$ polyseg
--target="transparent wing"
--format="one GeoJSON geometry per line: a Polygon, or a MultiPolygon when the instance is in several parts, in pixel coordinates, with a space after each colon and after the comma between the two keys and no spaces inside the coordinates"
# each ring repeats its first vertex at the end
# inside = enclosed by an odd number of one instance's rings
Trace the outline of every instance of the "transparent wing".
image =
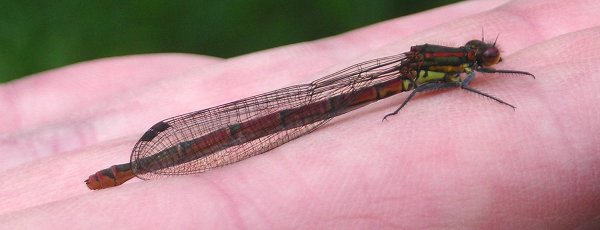
{"type": "Polygon", "coordinates": [[[394,71],[406,57],[401,54],[360,63],[319,79],[309,84],[299,85],[288,87],[210,108],[177,116],[161,121],[148,130],[137,143],[132,151],[131,160],[136,175],[143,179],[149,179],[167,175],[178,175],[196,173],[233,163],[265,152],[312,131],[324,124],[333,117],[344,112],[343,103],[340,107],[340,113],[325,113],[313,115],[310,120],[293,127],[263,131],[261,135],[243,141],[239,139],[235,140],[227,134],[230,130],[250,121],[260,121],[268,124],[267,117],[275,117],[281,111],[291,111],[305,108],[309,105],[323,101],[334,96],[345,94],[351,95],[354,90],[372,86],[377,83],[398,77],[398,72],[394,71]],[[183,148],[198,144],[203,141],[219,142],[218,147],[213,147],[209,150],[200,150],[193,154],[178,158],[166,155],[177,154],[183,148]],[[164,158],[179,159],[156,163],[164,158]],[[219,136],[223,140],[216,140],[215,136],[219,136]]]}

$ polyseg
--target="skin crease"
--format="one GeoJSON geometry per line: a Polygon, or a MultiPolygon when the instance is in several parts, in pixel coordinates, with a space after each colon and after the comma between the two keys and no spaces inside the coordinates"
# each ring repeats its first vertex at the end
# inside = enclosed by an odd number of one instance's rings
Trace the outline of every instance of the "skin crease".
{"type": "MultiPolygon", "coordinates": [[[[0,120],[5,130],[0,138],[0,153],[5,161],[0,164],[0,226],[7,229],[48,227],[103,228],[204,228],[208,229],[271,228],[471,229],[594,229],[600,227],[600,114],[598,101],[600,61],[599,1],[522,0],[518,1],[470,1],[384,22],[325,39],[268,50],[226,60],[187,55],[176,62],[139,62],[122,67],[117,64],[137,57],[123,57],[98,69],[101,60],[55,70],[86,73],[104,71],[123,74],[122,80],[111,84],[118,89],[108,94],[100,87],[82,91],[79,85],[49,83],[61,78],[52,71],[2,85],[0,89],[0,109],[10,120],[0,120]],[[131,148],[144,131],[159,120],[295,84],[306,83],[355,63],[408,50],[410,46],[427,42],[459,46],[472,39],[479,39],[482,27],[488,41],[500,33],[498,41],[504,61],[496,68],[529,71],[537,77],[478,75],[471,86],[498,97],[516,106],[514,110],[473,94],[456,89],[417,95],[399,114],[382,123],[381,118],[399,105],[408,94],[398,95],[335,119],[321,129],[262,155],[226,167],[200,174],[148,181],[132,180],[118,187],[90,192],[83,182],[92,173],[115,164],[127,162],[131,148]],[[127,74],[135,75],[150,67],[163,70],[158,77],[136,84],[128,83],[127,74]],[[46,101],[47,96],[58,94],[68,98],[46,101]],[[66,108],[41,110],[40,106],[56,108],[53,102],[66,108]]],[[[101,72],[85,80],[85,84],[106,84],[101,72]]]]}

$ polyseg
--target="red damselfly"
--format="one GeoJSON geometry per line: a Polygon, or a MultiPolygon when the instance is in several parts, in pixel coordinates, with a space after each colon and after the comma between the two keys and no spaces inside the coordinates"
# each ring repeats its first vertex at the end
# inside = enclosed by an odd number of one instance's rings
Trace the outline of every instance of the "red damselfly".
{"type": "Polygon", "coordinates": [[[233,163],[263,153],[310,132],[323,125],[333,118],[381,99],[406,91],[413,91],[394,112],[386,115],[384,119],[399,112],[417,93],[431,90],[456,87],[484,96],[502,104],[515,108],[502,100],[470,87],[476,72],[491,73],[500,73],[535,76],[528,72],[511,70],[498,70],[490,68],[501,61],[500,52],[494,43],[486,43],[482,40],[470,40],[462,47],[450,47],[428,44],[413,46],[409,52],[360,63],[319,79],[309,84],[296,85],[210,108],[177,116],[158,122],[145,132],[133,149],[129,163],[113,166],[93,174],[85,182],[90,189],[100,189],[119,185],[136,176],[142,179],[149,179],[169,175],[180,175],[196,173],[233,163]]]}

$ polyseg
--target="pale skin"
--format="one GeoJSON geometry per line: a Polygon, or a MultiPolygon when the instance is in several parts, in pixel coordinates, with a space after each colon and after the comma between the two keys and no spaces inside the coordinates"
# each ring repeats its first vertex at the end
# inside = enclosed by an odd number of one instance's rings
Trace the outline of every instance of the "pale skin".
{"type": "Polygon", "coordinates": [[[0,225],[8,228],[74,226],[78,228],[166,228],[295,228],[318,229],[336,228],[445,229],[570,229],[579,227],[592,229],[600,224],[600,110],[597,93],[600,89],[600,47],[598,14],[590,10],[600,7],[598,1],[532,1],[481,1],[467,2],[385,22],[326,39],[283,47],[225,60],[202,56],[163,54],[105,59],[45,72],[2,86],[0,153],[5,161],[0,163],[0,225]],[[147,181],[134,179],[118,187],[90,192],[83,182],[92,173],[115,164],[127,162],[134,143],[147,128],[162,119],[295,84],[306,83],[355,63],[408,50],[410,46],[427,42],[459,46],[472,39],[479,39],[482,27],[489,41],[498,34],[503,60],[496,68],[529,71],[537,77],[479,74],[471,86],[517,106],[516,110],[476,95],[456,89],[417,95],[399,114],[382,121],[384,115],[394,110],[408,95],[401,94],[335,119],[319,130],[262,155],[239,163],[200,174],[147,181]]]}

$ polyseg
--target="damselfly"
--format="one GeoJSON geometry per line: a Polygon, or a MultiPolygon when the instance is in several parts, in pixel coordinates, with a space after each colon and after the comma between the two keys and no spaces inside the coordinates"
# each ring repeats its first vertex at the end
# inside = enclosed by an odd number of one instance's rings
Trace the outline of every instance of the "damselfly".
{"type": "Polygon", "coordinates": [[[263,153],[310,132],[320,127],[333,118],[381,99],[406,91],[412,91],[400,106],[384,118],[397,114],[417,93],[437,89],[456,87],[484,96],[502,104],[516,108],[502,100],[468,86],[476,76],[475,72],[516,74],[534,77],[531,73],[512,70],[498,70],[489,68],[501,61],[500,52],[494,44],[485,43],[482,39],[469,41],[462,47],[450,47],[428,44],[413,46],[409,52],[373,60],[354,65],[308,84],[296,85],[210,108],[173,117],[156,123],[142,136],[133,149],[129,163],[113,166],[93,174],[85,182],[90,189],[100,189],[119,185],[136,176],[142,179],[149,179],[169,175],[180,175],[197,173],[236,162],[263,153]],[[462,79],[461,74],[467,75],[462,79]]]}

